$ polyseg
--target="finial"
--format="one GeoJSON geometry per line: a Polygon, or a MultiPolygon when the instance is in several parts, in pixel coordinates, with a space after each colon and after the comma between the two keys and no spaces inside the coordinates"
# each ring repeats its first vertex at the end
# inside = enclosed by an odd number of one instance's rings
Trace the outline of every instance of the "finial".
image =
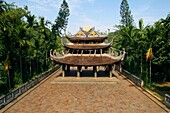
{"type": "Polygon", "coordinates": [[[87,24],[84,28],[84,29],[87,33],[90,29],[90,28],[87,24]]]}

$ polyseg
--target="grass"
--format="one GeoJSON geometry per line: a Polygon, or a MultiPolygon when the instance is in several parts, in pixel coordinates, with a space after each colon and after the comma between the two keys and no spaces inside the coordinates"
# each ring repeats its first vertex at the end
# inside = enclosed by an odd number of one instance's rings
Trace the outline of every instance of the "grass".
{"type": "Polygon", "coordinates": [[[161,84],[150,83],[145,85],[145,88],[151,91],[153,95],[154,95],[159,98],[159,99],[164,100],[164,98],[165,94],[169,94],[170,96],[170,81],[169,83],[161,84]]]}

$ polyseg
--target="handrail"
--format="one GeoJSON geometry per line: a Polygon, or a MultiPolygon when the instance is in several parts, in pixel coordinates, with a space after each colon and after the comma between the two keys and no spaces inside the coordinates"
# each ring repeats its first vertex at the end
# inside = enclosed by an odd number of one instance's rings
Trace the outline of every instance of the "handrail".
{"type": "Polygon", "coordinates": [[[138,86],[143,87],[144,85],[144,81],[136,76],[127,71],[123,69],[120,71],[121,70],[116,68],[116,70],[123,74],[125,76],[133,82],[138,86]]]}
{"type": "Polygon", "coordinates": [[[36,85],[47,77],[60,68],[60,66],[58,66],[46,72],[40,76],[34,79],[27,82],[18,88],[11,92],[1,97],[0,98],[0,109],[2,108],[17,98],[27,91],[31,88],[36,85]]]}
{"type": "Polygon", "coordinates": [[[170,108],[170,95],[166,94],[165,95],[165,99],[164,97],[165,105],[170,108]]]}

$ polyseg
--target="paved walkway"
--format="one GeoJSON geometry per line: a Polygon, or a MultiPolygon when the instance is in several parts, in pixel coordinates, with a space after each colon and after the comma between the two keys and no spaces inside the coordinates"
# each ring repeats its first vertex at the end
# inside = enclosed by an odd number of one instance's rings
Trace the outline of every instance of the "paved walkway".
{"type": "Polygon", "coordinates": [[[119,76],[115,71],[116,77],[111,78],[105,77],[94,78],[92,77],[82,77],[78,78],[74,77],[68,77],[62,78],[60,75],[58,78],[58,74],[62,72],[60,71],[56,73],[42,84],[33,90],[23,97],[18,98],[18,102],[13,101],[14,105],[9,105],[3,109],[7,113],[166,113],[166,111],[164,110],[147,96],[137,89],[134,85],[127,81],[125,77],[119,76]]]}

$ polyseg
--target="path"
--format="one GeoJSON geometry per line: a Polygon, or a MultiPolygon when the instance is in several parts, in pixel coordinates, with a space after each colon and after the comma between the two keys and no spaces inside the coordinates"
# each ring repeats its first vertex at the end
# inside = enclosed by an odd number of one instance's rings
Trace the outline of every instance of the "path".
{"type": "Polygon", "coordinates": [[[63,78],[61,77],[57,77],[60,72],[55,74],[38,87],[33,90],[27,95],[23,97],[16,103],[8,109],[9,105],[2,110],[6,110],[5,113],[167,113],[162,108],[140,91],[134,85],[129,82],[124,78],[120,76],[114,71],[117,77],[110,78],[106,77],[92,78],[94,77],[84,77],[80,78],[72,77],[67,77],[63,78]]]}

